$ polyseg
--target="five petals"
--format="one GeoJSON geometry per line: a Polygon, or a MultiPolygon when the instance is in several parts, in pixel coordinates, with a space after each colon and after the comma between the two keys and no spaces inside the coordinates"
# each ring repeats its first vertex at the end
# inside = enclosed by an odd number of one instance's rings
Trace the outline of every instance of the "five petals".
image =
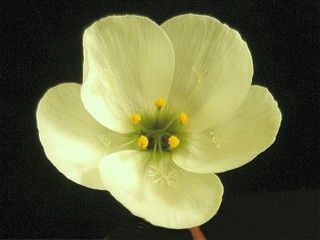
{"type": "Polygon", "coordinates": [[[221,203],[224,188],[215,173],[230,170],[247,163],[273,143],[281,123],[281,114],[276,102],[266,88],[251,85],[253,70],[252,58],[247,45],[238,32],[212,17],[192,14],[185,14],[170,19],[160,26],[145,17],[131,15],[106,17],[96,22],[85,31],[83,39],[84,56],[83,71],[83,84],[69,83],[61,84],[49,90],[40,101],[37,111],[37,121],[40,139],[46,154],[53,164],[70,179],[80,184],[91,188],[108,190],[114,197],[134,214],[145,219],[155,225],[171,228],[188,228],[203,224],[215,215],[221,203]],[[160,98],[168,100],[168,109],[179,112],[184,111],[188,113],[190,118],[187,126],[186,140],[171,154],[165,153],[161,161],[155,161],[149,152],[144,151],[124,150],[118,146],[129,140],[123,137],[135,130],[129,119],[135,112],[146,113],[154,111],[153,101],[160,98]],[[114,140],[112,145],[105,139],[114,140]]]}

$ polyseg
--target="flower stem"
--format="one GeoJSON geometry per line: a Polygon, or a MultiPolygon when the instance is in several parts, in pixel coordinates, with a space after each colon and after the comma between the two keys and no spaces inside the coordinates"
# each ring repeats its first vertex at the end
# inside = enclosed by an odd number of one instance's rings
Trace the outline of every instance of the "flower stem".
{"type": "Polygon", "coordinates": [[[173,118],[172,118],[170,122],[163,128],[159,131],[164,131],[168,130],[168,129],[176,119],[175,117],[173,118]]]}
{"type": "Polygon", "coordinates": [[[161,109],[158,108],[156,111],[155,118],[155,127],[158,128],[158,126],[161,116],[161,111],[162,113],[161,109]]]}
{"type": "Polygon", "coordinates": [[[154,159],[156,159],[156,153],[158,142],[159,141],[155,140],[153,148],[152,157],[154,159]]]}
{"type": "Polygon", "coordinates": [[[161,140],[161,136],[158,136],[158,141],[157,139],[159,151],[160,156],[161,160],[163,157],[162,151],[161,140]]]}
{"type": "Polygon", "coordinates": [[[200,228],[200,227],[197,226],[197,227],[190,228],[189,231],[190,231],[193,238],[193,240],[206,240],[206,238],[200,228]]]}

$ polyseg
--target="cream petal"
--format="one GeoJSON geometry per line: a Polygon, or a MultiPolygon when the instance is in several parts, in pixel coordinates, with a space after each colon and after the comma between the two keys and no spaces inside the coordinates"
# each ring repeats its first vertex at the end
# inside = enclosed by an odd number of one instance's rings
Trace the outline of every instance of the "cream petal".
{"type": "Polygon", "coordinates": [[[108,152],[112,152],[111,145],[107,147],[106,139],[112,138],[116,139],[116,136],[121,135],[112,132],[96,122],[84,108],[80,96],[80,85],[75,83],[64,83],[48,90],[40,101],[37,110],[36,116],[40,140],[47,156],[56,168],[68,178],[79,184],[92,188],[99,189],[104,189],[98,173],[98,163],[102,156],[108,152]]]}
{"type": "Polygon", "coordinates": [[[101,161],[100,170],[101,178],[106,188],[115,198],[135,215],[145,219],[154,225],[176,229],[188,228],[203,224],[215,215],[221,203],[223,192],[223,187],[218,177],[213,174],[196,174],[185,171],[174,164],[169,154],[160,159],[152,160],[150,152],[128,150],[111,154],[107,156],[101,161]]]}
{"type": "Polygon", "coordinates": [[[113,16],[102,19],[96,22],[85,31],[83,40],[84,50],[84,82],[81,92],[82,99],[85,107],[94,118],[103,125],[115,131],[123,133],[128,133],[134,130],[128,118],[135,112],[142,113],[154,111],[154,101],[158,98],[167,98],[169,94],[172,83],[174,70],[174,53],[172,45],[169,39],[161,27],[146,17],[129,15],[125,16],[113,16]]]}
{"type": "Polygon", "coordinates": [[[69,179],[83,186],[88,187],[93,189],[104,190],[105,190],[105,188],[102,182],[100,177],[99,170],[97,167],[98,162],[97,164],[92,164],[92,168],[90,170],[90,166],[73,164],[63,160],[62,158],[56,158],[54,154],[50,154],[50,152],[46,152],[47,155],[49,159],[55,159],[51,161],[58,170],[69,179]]]}
{"type": "Polygon", "coordinates": [[[270,92],[266,88],[258,86],[251,86],[247,97],[241,106],[228,121],[206,130],[199,134],[190,134],[184,146],[178,149],[173,156],[174,162],[179,166],[188,171],[206,173],[213,172],[217,173],[227,171],[241,166],[251,161],[260,153],[264,151],[274,142],[280,126],[281,120],[281,113],[276,102],[270,92]]]}
{"type": "Polygon", "coordinates": [[[218,123],[226,119],[239,107],[246,96],[252,81],[253,71],[253,65],[251,55],[247,45],[242,39],[239,33],[216,19],[208,16],[189,14],[173,17],[161,25],[169,37],[173,45],[175,53],[175,68],[174,79],[169,99],[173,109],[188,112],[191,116],[188,124],[189,130],[198,132],[210,127],[214,123],[218,123]]]}

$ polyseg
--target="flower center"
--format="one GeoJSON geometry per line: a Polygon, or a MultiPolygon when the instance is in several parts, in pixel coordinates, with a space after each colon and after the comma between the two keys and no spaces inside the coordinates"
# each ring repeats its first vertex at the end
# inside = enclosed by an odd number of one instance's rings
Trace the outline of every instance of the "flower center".
{"type": "Polygon", "coordinates": [[[144,116],[136,112],[131,115],[130,119],[131,123],[135,125],[136,132],[138,133],[137,146],[142,150],[150,150],[154,152],[161,151],[170,151],[176,148],[180,145],[181,140],[179,135],[181,131],[182,126],[188,122],[189,118],[187,112],[181,112],[180,114],[174,113],[164,112],[164,108],[166,107],[166,100],[162,98],[155,100],[154,105],[157,109],[153,115],[146,115],[144,116]]]}

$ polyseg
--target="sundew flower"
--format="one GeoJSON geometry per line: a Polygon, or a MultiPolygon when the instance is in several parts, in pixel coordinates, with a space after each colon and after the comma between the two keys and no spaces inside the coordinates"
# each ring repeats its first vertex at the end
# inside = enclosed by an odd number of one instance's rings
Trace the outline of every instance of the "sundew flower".
{"type": "Polygon", "coordinates": [[[129,15],[106,17],[96,22],[85,30],[83,38],[84,57],[82,85],[75,83],[64,83],[49,89],[40,101],[37,111],[37,121],[41,143],[47,156],[60,172],[73,181],[86,187],[109,191],[115,198],[135,215],[145,219],[155,225],[176,229],[189,228],[203,224],[215,215],[221,203],[224,188],[215,174],[239,167],[249,162],[271,145],[274,141],[281,122],[281,114],[273,97],[266,88],[252,84],[253,66],[250,51],[238,32],[212,17],[190,14],[173,17],[160,26],[146,17],[129,15]]]}

